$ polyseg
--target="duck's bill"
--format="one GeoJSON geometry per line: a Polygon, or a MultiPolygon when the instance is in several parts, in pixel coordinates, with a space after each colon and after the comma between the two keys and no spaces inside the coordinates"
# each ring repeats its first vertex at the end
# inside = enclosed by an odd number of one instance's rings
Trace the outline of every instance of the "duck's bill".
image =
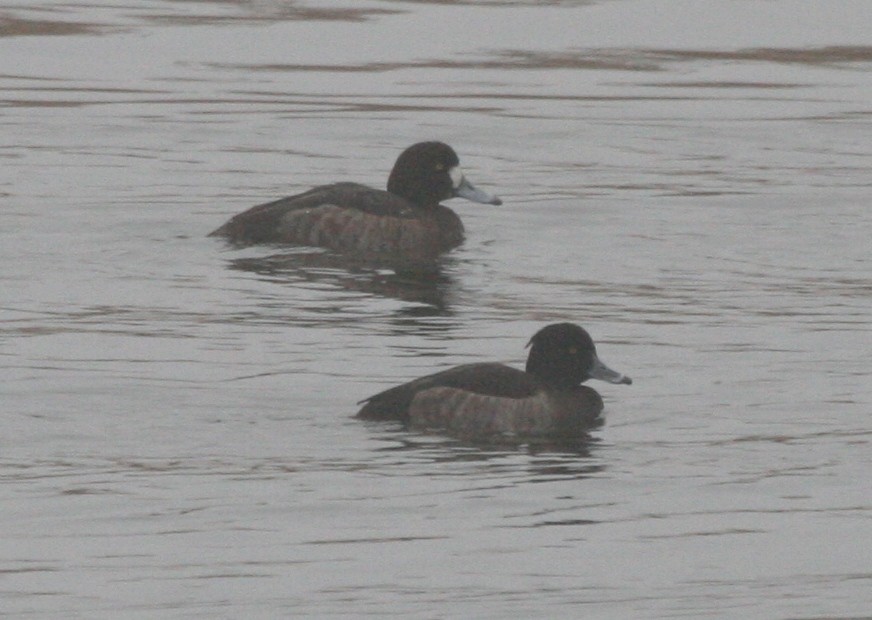
{"type": "Polygon", "coordinates": [[[590,377],[615,384],[632,384],[632,378],[617,372],[611,369],[595,357],[593,365],[589,372],[590,377]]]}
{"type": "Polygon", "coordinates": [[[502,201],[499,197],[484,191],[477,188],[466,179],[465,176],[461,176],[459,182],[454,189],[454,196],[461,197],[474,202],[495,205],[501,205],[502,201]]]}

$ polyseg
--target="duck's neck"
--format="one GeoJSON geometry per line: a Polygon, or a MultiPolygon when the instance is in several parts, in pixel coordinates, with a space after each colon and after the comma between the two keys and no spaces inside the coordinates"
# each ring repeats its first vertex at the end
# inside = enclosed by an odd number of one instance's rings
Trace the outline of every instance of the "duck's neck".
{"type": "Polygon", "coordinates": [[[573,367],[562,360],[557,360],[540,355],[534,348],[529,355],[526,366],[526,372],[536,377],[539,381],[550,389],[564,391],[573,389],[581,383],[582,378],[579,374],[578,369],[573,367]]]}
{"type": "Polygon", "coordinates": [[[413,205],[422,209],[433,208],[439,205],[440,201],[447,198],[441,188],[435,188],[416,179],[400,171],[394,170],[391,174],[387,186],[387,191],[403,198],[413,205]]]}

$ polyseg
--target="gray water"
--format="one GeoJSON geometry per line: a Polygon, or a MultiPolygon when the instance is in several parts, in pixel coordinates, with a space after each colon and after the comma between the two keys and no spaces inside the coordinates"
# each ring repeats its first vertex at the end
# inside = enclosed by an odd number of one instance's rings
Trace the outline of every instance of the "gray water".
{"type": "Polygon", "coordinates": [[[833,618],[872,617],[872,507],[869,355],[872,122],[872,4],[865,0],[651,0],[454,2],[381,0],[336,2],[100,0],[89,2],[17,0],[0,7],[0,345],[2,428],[0,436],[0,614],[18,618],[224,617],[833,618]],[[266,247],[235,249],[205,235],[228,217],[255,204],[339,179],[382,186],[399,150],[424,138],[453,144],[471,180],[505,199],[501,208],[451,201],[467,227],[467,243],[446,257],[440,279],[418,282],[304,252],[266,247]],[[607,364],[634,377],[634,386],[595,385],[606,401],[606,424],[573,448],[526,447],[486,448],[353,419],[357,401],[387,386],[461,362],[496,360],[522,366],[528,337],[547,322],[568,320],[587,327],[607,364]]]}

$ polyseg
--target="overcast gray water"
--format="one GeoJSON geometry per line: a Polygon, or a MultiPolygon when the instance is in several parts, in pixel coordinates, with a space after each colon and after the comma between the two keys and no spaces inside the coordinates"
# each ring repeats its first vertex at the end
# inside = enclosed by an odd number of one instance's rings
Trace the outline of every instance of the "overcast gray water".
{"type": "Polygon", "coordinates": [[[872,613],[872,440],[869,319],[872,308],[872,3],[865,0],[338,1],[334,2],[102,0],[91,2],[17,0],[0,5],[0,615],[18,618],[277,618],[284,617],[555,618],[870,618],[872,613]],[[467,242],[445,258],[440,278],[420,282],[298,250],[269,247],[236,249],[205,235],[233,214],[265,201],[340,179],[382,186],[399,151],[424,138],[453,144],[470,179],[504,199],[502,207],[451,201],[467,227],[467,242]],[[353,419],[357,401],[391,385],[463,362],[497,360],[522,367],[530,335],[553,321],[575,321],[591,331],[604,362],[634,378],[632,387],[594,384],[606,401],[606,424],[572,447],[481,447],[353,419]]]}

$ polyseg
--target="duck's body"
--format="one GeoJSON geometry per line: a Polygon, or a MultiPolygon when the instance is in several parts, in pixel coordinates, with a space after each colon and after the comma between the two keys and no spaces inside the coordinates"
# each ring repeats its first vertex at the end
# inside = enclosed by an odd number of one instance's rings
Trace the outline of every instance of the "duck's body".
{"type": "Polygon", "coordinates": [[[408,382],[368,398],[357,416],[366,419],[398,419],[416,428],[435,430],[466,438],[533,437],[572,437],[599,423],[604,403],[597,391],[579,384],[592,377],[613,383],[631,383],[630,378],[609,369],[597,358],[594,345],[586,331],[576,325],[565,323],[544,327],[530,340],[532,345],[525,372],[497,363],[478,363],[462,365],[408,382]]]}
{"type": "Polygon", "coordinates": [[[319,246],[339,252],[368,257],[381,257],[415,261],[430,260],[460,244],[465,236],[461,219],[450,209],[440,204],[441,200],[459,196],[478,202],[501,204],[499,199],[472,186],[460,171],[458,158],[450,146],[437,142],[413,144],[400,155],[389,178],[387,192],[355,183],[338,183],[320,186],[306,192],[257,206],[235,216],[211,234],[242,244],[274,243],[319,246]]]}
{"type": "Polygon", "coordinates": [[[416,208],[407,201],[391,193],[354,183],[338,183],[317,187],[304,193],[260,205],[236,216],[211,234],[215,236],[224,236],[240,244],[272,243],[317,246],[355,255],[396,255],[415,260],[431,259],[461,244],[464,238],[464,230],[461,220],[451,209],[439,204],[426,209],[416,208]]]}
{"type": "Polygon", "coordinates": [[[551,390],[532,374],[498,363],[474,363],[460,366],[415,380],[371,397],[357,415],[366,419],[401,419],[416,428],[444,431],[457,436],[476,437],[513,435],[518,436],[544,436],[573,435],[595,424],[603,409],[603,401],[597,392],[585,386],[576,386],[562,390],[551,390]]]}

